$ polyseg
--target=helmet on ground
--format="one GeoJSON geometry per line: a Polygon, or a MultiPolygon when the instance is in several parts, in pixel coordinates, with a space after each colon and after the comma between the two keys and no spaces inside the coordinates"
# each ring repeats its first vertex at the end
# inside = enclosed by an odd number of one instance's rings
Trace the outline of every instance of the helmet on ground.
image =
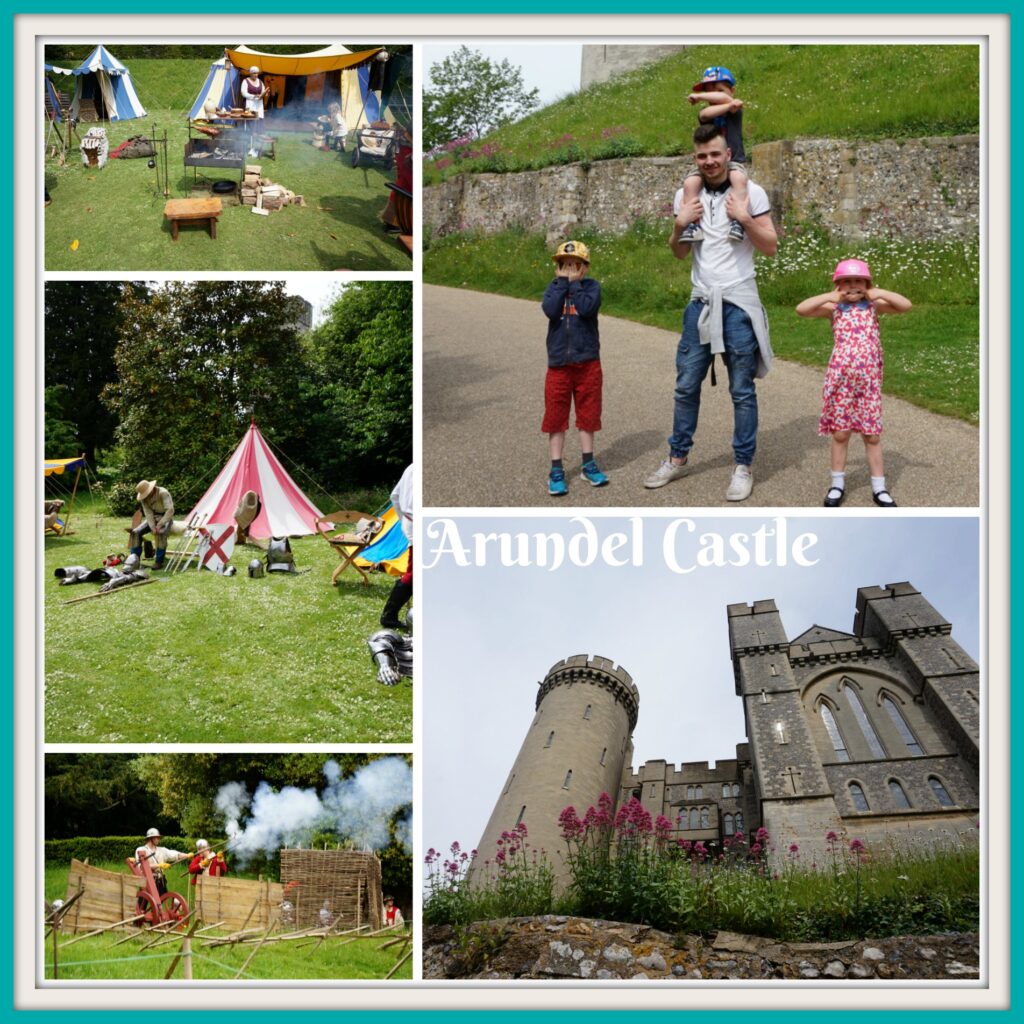
{"type": "Polygon", "coordinates": [[[727,68],[723,66],[709,66],[702,71],[700,80],[693,87],[695,91],[699,91],[706,85],[720,82],[724,82],[735,88],[736,83],[736,79],[732,72],[727,68]]]}
{"type": "Polygon", "coordinates": [[[569,240],[559,245],[552,259],[557,262],[563,259],[575,258],[589,264],[590,260],[589,248],[584,243],[574,240],[569,240]]]}
{"type": "Polygon", "coordinates": [[[863,278],[871,282],[871,274],[867,263],[862,260],[853,258],[840,261],[836,266],[835,270],[832,277],[834,283],[843,278],[863,278]]]}
{"type": "Polygon", "coordinates": [[[262,561],[257,558],[253,558],[248,565],[248,574],[250,578],[262,578],[264,575],[264,569],[262,561]]]}
{"type": "Polygon", "coordinates": [[[147,839],[155,837],[157,838],[161,838],[161,834],[158,829],[154,828],[149,828],[146,833],[146,837],[147,839]]]}
{"type": "Polygon", "coordinates": [[[139,554],[134,553],[130,553],[125,560],[123,564],[125,571],[133,571],[139,568],[140,562],[139,554]]]}

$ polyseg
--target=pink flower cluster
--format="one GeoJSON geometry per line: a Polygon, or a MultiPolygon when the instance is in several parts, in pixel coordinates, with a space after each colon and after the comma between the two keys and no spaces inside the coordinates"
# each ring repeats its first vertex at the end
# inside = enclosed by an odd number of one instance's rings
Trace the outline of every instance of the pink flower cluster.
{"type": "Polygon", "coordinates": [[[583,819],[579,818],[574,806],[565,807],[559,816],[559,822],[562,838],[568,840],[580,840],[584,839],[593,832],[603,831],[609,828],[612,823],[611,811],[612,807],[612,801],[609,793],[603,792],[599,796],[597,809],[590,805],[583,819]]]}

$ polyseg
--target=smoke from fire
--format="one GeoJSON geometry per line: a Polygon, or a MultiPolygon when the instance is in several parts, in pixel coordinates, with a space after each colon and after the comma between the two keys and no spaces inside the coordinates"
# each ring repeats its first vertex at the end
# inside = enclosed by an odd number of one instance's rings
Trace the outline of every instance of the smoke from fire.
{"type": "Polygon", "coordinates": [[[382,850],[391,839],[390,824],[396,813],[402,812],[395,825],[395,838],[407,852],[411,852],[412,774],[409,765],[401,757],[385,757],[369,763],[347,778],[343,778],[340,766],[330,759],[322,766],[327,786],[318,794],[315,789],[290,786],[275,791],[265,780],[260,782],[251,796],[246,786],[238,782],[227,783],[219,789],[214,801],[216,809],[223,817],[231,851],[242,864],[259,852],[271,854],[283,846],[308,845],[314,832],[331,832],[357,849],[382,850]]]}

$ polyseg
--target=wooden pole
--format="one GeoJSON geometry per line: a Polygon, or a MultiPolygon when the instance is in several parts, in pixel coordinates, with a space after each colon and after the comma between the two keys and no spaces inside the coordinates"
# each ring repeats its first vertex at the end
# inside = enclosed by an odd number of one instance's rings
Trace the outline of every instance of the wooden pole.
{"type": "MultiPolygon", "coordinates": [[[[78,466],[69,502],[67,514],[65,518],[62,536],[70,535],[70,521],[78,485],[82,470],[82,466],[78,466]]],[[[80,457],[84,460],[84,452],[80,457]]]]}
{"type": "Polygon", "coordinates": [[[191,938],[187,934],[182,943],[182,952],[184,957],[183,974],[184,980],[192,981],[192,957],[191,938]]]}
{"type": "Polygon", "coordinates": [[[58,928],[55,926],[52,931],[53,939],[53,976],[56,981],[58,978],[58,928]]]}
{"type": "Polygon", "coordinates": [[[158,582],[157,578],[147,578],[114,589],[109,591],[100,591],[83,597],[61,602],[62,605],[70,605],[120,592],[129,589],[152,583],[158,582]]]}

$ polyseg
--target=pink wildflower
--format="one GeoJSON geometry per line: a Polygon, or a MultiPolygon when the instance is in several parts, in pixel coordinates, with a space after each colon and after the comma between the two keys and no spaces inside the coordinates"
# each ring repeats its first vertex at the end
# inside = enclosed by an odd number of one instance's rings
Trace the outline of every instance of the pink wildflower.
{"type": "Polygon", "coordinates": [[[796,855],[799,851],[799,846],[795,842],[790,844],[788,851],[791,855],[796,855]]]}
{"type": "Polygon", "coordinates": [[[851,852],[858,853],[865,850],[864,844],[858,839],[853,839],[848,846],[851,852]]]}

